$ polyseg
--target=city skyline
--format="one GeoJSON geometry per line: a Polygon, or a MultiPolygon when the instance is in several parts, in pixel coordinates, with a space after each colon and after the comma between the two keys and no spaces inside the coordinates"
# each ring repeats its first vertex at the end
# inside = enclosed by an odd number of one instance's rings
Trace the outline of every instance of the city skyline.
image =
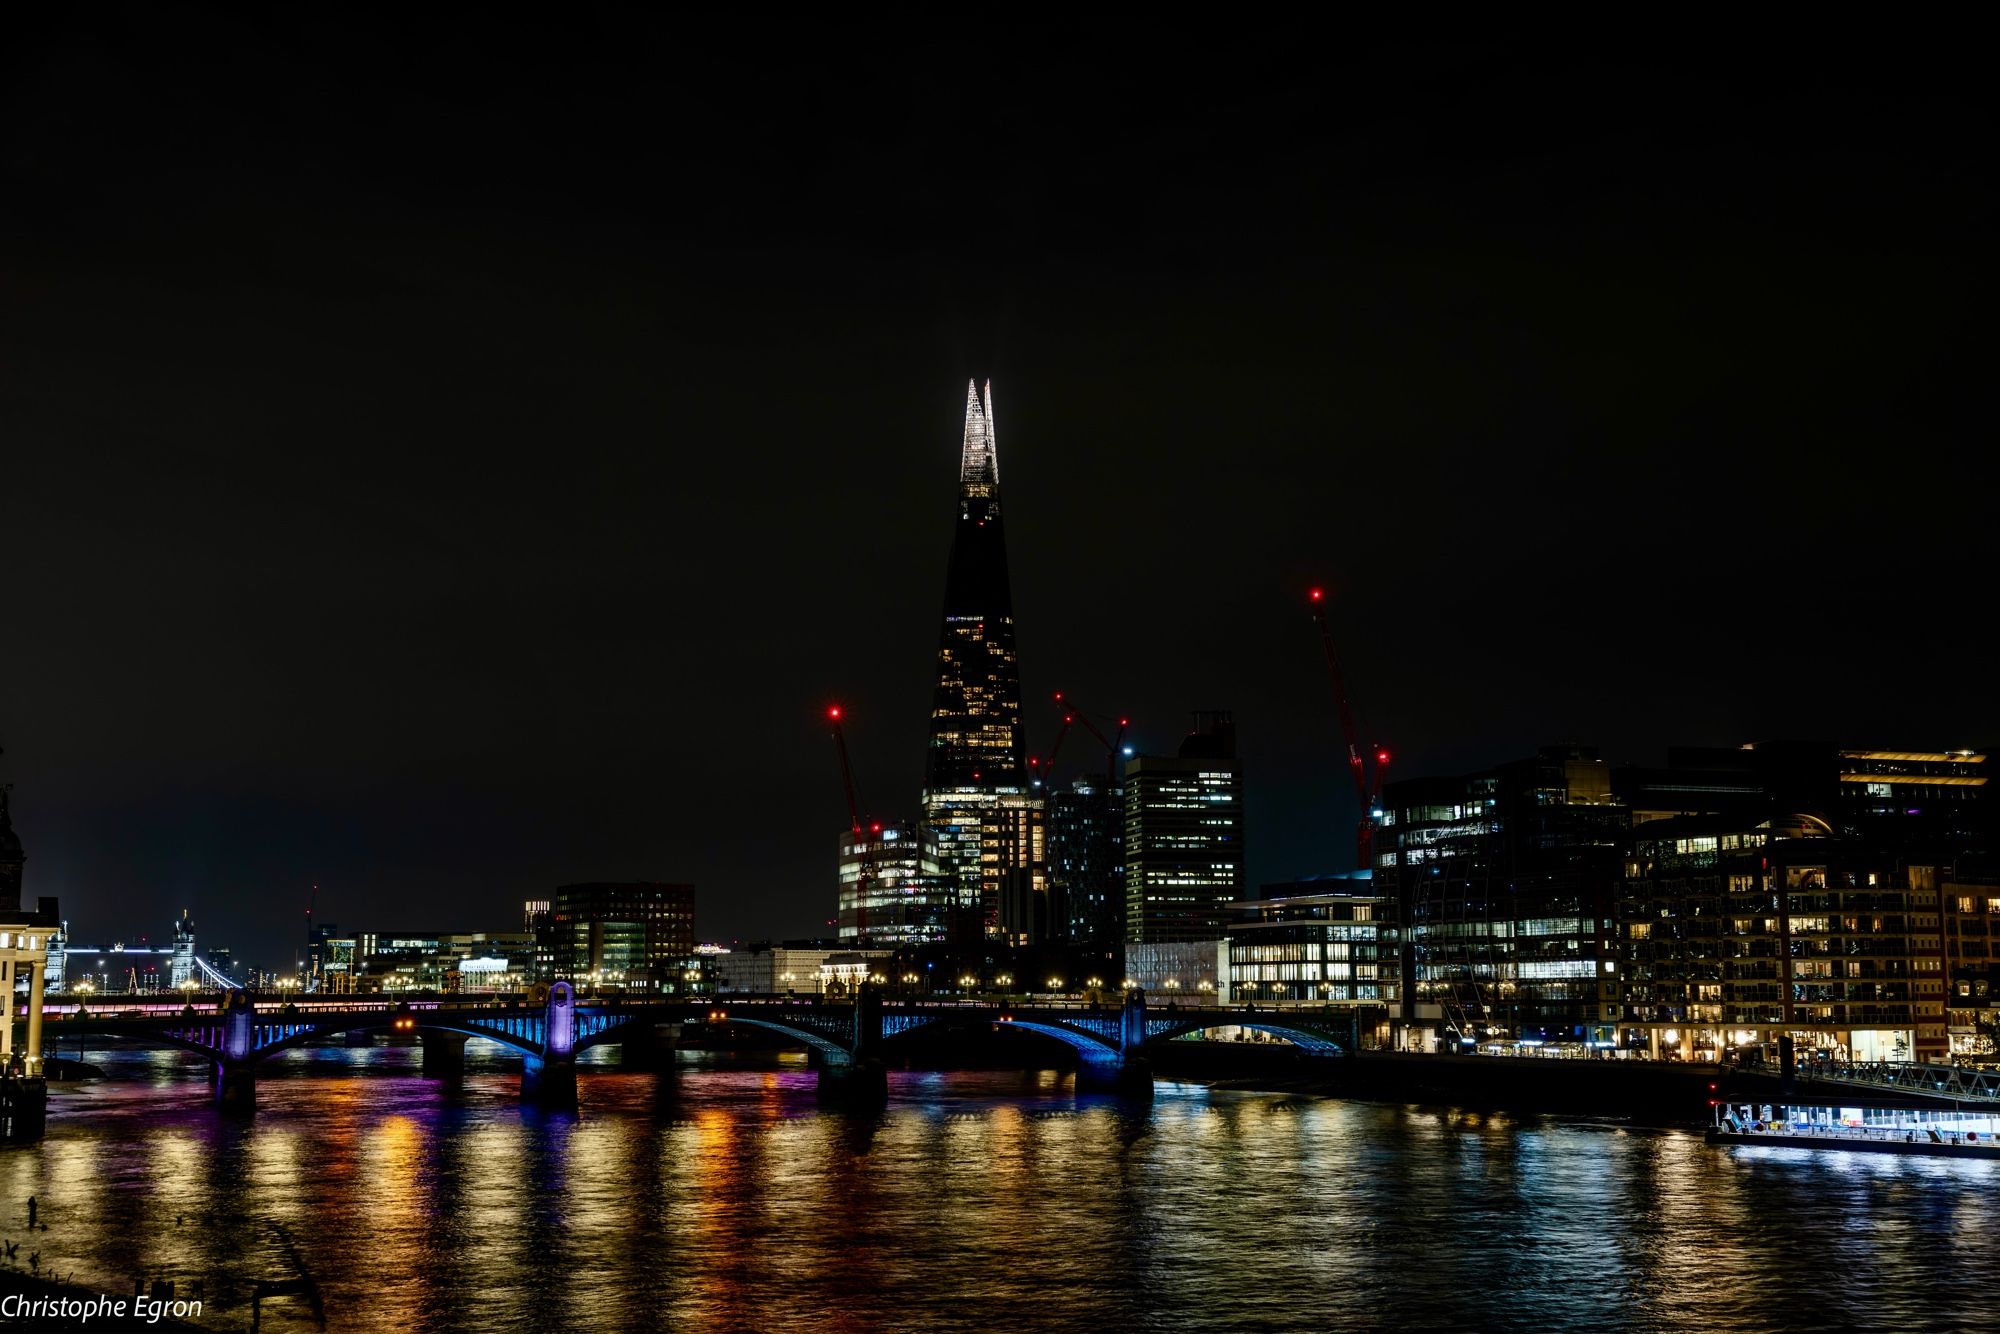
{"type": "Polygon", "coordinates": [[[1170,752],[1195,708],[1229,707],[1240,726],[1253,885],[1347,867],[1356,815],[1303,590],[1324,585],[1357,703],[1403,774],[1467,772],[1566,737],[1645,763],[1662,747],[1798,736],[1980,747],[2000,726],[1976,672],[1954,670],[1985,592],[1952,508],[1993,489],[1976,386],[1986,192],[1957,84],[1856,54],[1770,66],[1629,53],[1585,69],[1521,45],[1429,55],[1379,47],[1304,62],[1305,43],[1235,38],[1224,78],[1161,87],[1144,60],[1058,57],[1076,83],[1015,77],[1003,36],[981,89],[931,88],[917,59],[851,104],[852,83],[775,49],[740,117],[712,142],[679,135],[701,99],[632,66],[624,44],[558,37],[531,58],[451,25],[180,28],[143,14],[130,42],[81,25],[11,83],[5,405],[10,458],[0,499],[9,642],[0,659],[0,734],[30,895],[53,894],[87,938],[165,930],[182,907],[240,951],[292,948],[312,884],[336,921],[509,922],[515,902],[582,878],[667,878],[700,886],[703,934],[728,939],[822,932],[842,802],[818,710],[838,698],[871,795],[919,788],[947,499],[968,377],[991,377],[1005,399],[1011,567],[1028,753],[1052,736],[1057,689],[1130,718],[1137,748],[1170,752]],[[143,52],[178,52],[199,78],[164,82],[143,52]],[[788,129],[842,106],[801,160],[788,129]],[[524,106],[505,95],[524,66],[550,97],[524,106]],[[423,74],[375,69],[388,47],[411,51],[423,74]],[[171,153],[129,143],[131,123],[155,126],[171,153]],[[675,173],[625,170],[678,144],[675,173]]]}

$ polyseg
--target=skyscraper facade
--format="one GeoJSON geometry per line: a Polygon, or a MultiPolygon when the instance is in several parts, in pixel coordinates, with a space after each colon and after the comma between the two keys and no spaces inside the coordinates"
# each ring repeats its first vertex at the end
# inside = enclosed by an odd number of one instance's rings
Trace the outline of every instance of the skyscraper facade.
{"type": "Polygon", "coordinates": [[[1056,791],[1047,796],[1048,845],[1047,868],[1056,933],[1075,944],[1113,945],[1124,941],[1126,898],[1124,842],[1124,788],[1094,777],[1078,777],[1068,791],[1056,791]]]}
{"type": "Polygon", "coordinates": [[[949,937],[956,902],[937,870],[935,852],[925,846],[925,832],[905,822],[875,824],[861,832],[842,831],[839,840],[839,891],[837,929],[840,940],[898,944],[914,944],[945,940],[949,937]]]}
{"type": "Polygon", "coordinates": [[[1035,920],[1046,920],[1040,799],[1028,788],[1022,727],[1020,681],[1002,515],[990,381],[982,398],[976,383],[968,383],[956,522],[948,569],[930,728],[923,802],[925,831],[942,876],[989,936],[1033,934],[1035,920]]]}
{"type": "Polygon", "coordinates": [[[1125,764],[1126,941],[1131,944],[1217,940],[1227,935],[1232,903],[1245,899],[1245,877],[1242,773],[1235,754],[1234,724],[1227,712],[1198,713],[1196,730],[1184,739],[1175,757],[1137,756],[1125,764]]]}

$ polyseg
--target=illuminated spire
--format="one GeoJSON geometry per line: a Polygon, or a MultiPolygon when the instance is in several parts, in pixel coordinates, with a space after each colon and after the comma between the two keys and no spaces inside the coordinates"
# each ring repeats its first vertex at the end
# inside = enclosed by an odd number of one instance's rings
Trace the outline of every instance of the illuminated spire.
{"type": "Polygon", "coordinates": [[[993,425],[990,379],[986,384],[983,404],[976,380],[969,380],[962,454],[961,487],[975,486],[996,487],[998,483],[997,454],[993,425]]]}

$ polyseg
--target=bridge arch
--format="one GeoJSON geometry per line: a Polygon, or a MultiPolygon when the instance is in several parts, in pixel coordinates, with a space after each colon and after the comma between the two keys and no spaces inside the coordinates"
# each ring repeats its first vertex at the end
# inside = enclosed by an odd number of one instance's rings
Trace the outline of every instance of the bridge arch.
{"type": "Polygon", "coordinates": [[[1059,1041],[1075,1051],[1081,1065],[1102,1068],[1108,1070],[1118,1068],[1123,1062],[1119,1048],[1102,1037],[1060,1024],[1021,1019],[1009,1016],[999,1020],[1003,1026],[1032,1033],[1059,1041]]]}
{"type": "Polygon", "coordinates": [[[801,1043],[820,1056],[826,1064],[833,1066],[846,1066],[852,1064],[855,1058],[852,1051],[824,1035],[804,1027],[775,1020],[737,1014],[730,1014],[719,1022],[752,1027],[775,1033],[801,1043]]]}
{"type": "Polygon", "coordinates": [[[1343,1056],[1349,1054],[1346,1045],[1334,1035],[1312,1028],[1258,1018],[1250,1013],[1239,1016],[1232,1015],[1220,1022],[1216,1016],[1165,1025],[1150,1022],[1145,1046],[1151,1047],[1191,1033],[1229,1027],[1239,1027],[1268,1034],[1316,1056],[1343,1056]]]}
{"type": "Polygon", "coordinates": [[[389,1011],[377,1014],[342,1017],[308,1023],[299,1032],[259,1045],[254,1052],[255,1058],[260,1059],[303,1047],[314,1040],[360,1031],[394,1031],[398,1018],[415,1018],[414,1029],[404,1030],[421,1036],[425,1033],[445,1033],[460,1037],[487,1039],[518,1055],[539,1056],[542,1048],[538,1040],[523,1034],[517,1035],[472,1024],[426,1022],[422,1015],[389,1011]]]}

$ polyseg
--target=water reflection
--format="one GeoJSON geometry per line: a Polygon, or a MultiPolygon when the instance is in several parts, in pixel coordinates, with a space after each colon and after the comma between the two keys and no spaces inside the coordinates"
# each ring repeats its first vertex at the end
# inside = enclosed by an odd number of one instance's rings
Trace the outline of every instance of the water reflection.
{"type": "MultiPolygon", "coordinates": [[[[214,1327],[242,1327],[252,1281],[291,1276],[295,1256],[321,1283],[334,1329],[779,1328],[1463,1328],[1809,1329],[1829,1321],[1940,1328],[1976,1320],[1999,1275],[1993,1165],[1774,1149],[1714,1150],[1687,1133],[1629,1131],[1612,1124],[1232,1094],[1164,1083],[1150,1108],[1086,1097],[1050,1074],[897,1074],[887,1110],[868,1118],[823,1113],[802,1064],[693,1057],[658,1075],[599,1069],[585,1075],[580,1115],[540,1114],[518,1106],[513,1073],[476,1051],[461,1086],[417,1078],[414,1051],[333,1049],[290,1057],[264,1080],[254,1123],[217,1119],[198,1066],[136,1055],[111,1080],[61,1097],[44,1145],[0,1153],[0,1236],[20,1236],[26,1196],[40,1197],[43,1267],[111,1291],[151,1277],[206,1285],[214,1327]]],[[[306,1306],[268,1307],[267,1328],[309,1327],[306,1306]]]]}

